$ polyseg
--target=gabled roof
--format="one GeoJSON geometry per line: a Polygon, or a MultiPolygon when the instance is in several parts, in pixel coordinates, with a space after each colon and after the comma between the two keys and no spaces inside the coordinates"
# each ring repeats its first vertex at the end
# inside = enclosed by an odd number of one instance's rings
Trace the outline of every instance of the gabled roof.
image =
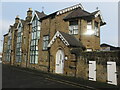
{"type": "Polygon", "coordinates": [[[67,20],[77,18],[87,18],[85,19],[89,18],[87,19],[92,18],[94,18],[100,16],[101,21],[100,24],[101,26],[106,24],[104,21],[101,13],[100,10],[98,10],[94,12],[90,13],[86,11],[79,8],[75,10],[69,14],[64,18],[62,19],[67,20]]]}
{"type": "Polygon", "coordinates": [[[79,47],[84,48],[83,44],[72,35],[70,35],[66,33],[59,31],[58,30],[48,45],[48,47],[52,47],[50,46],[55,42],[56,38],[60,38],[63,43],[67,46],[72,47],[79,47]]]}
{"type": "Polygon", "coordinates": [[[35,10],[34,16],[32,17],[31,22],[31,24],[35,16],[39,19],[37,20],[39,20],[47,15],[43,12],[40,12],[35,10]]]}
{"type": "Polygon", "coordinates": [[[42,11],[43,12],[36,11],[35,12],[37,15],[39,19],[45,16],[47,15],[42,11]]]}
{"type": "Polygon", "coordinates": [[[42,20],[50,16],[55,15],[60,15],[65,13],[76,9],[79,8],[83,10],[84,10],[83,6],[79,3],[79,4],[74,5],[64,9],[56,11],[56,12],[50,14],[45,16],[46,17],[41,18],[42,20]]]}
{"type": "Polygon", "coordinates": [[[64,18],[64,20],[76,18],[84,17],[85,16],[89,16],[90,14],[90,13],[86,11],[79,8],[75,10],[69,14],[64,18]]]}
{"type": "Polygon", "coordinates": [[[7,36],[9,34],[7,33],[2,36],[7,36]]]}
{"type": "Polygon", "coordinates": [[[79,3],[79,4],[66,8],[61,10],[57,11],[57,15],[63,14],[72,10],[79,8],[82,10],[84,10],[83,6],[79,3]]]}
{"type": "Polygon", "coordinates": [[[99,16],[101,20],[100,26],[101,24],[101,26],[106,24],[106,22],[104,22],[104,20],[100,10],[98,10],[96,11],[92,13],[91,12],[91,16],[98,17],[99,16]]]}
{"type": "MultiPolygon", "coordinates": [[[[10,25],[9,28],[8,34],[10,31],[11,33],[14,26],[10,25]]],[[[16,26],[17,28],[17,23],[16,26]]],[[[15,25],[15,24],[14,23],[14,25],[15,25]]]]}
{"type": "Polygon", "coordinates": [[[95,15],[101,10],[98,10],[93,12],[92,11],[91,15],[95,15]]]}
{"type": "Polygon", "coordinates": [[[23,26],[25,22],[25,21],[21,19],[18,24],[17,26],[17,30],[20,24],[23,26]]]}
{"type": "Polygon", "coordinates": [[[12,26],[15,28],[17,28],[18,24],[19,23],[16,23],[12,26]]]}

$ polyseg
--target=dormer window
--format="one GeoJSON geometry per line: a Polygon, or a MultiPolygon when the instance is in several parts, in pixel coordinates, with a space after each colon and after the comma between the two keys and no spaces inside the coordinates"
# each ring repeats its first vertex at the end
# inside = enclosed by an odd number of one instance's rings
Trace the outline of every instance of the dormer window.
{"type": "Polygon", "coordinates": [[[78,34],[78,21],[76,20],[74,21],[70,21],[69,24],[69,34],[74,34],[72,35],[78,34]]]}

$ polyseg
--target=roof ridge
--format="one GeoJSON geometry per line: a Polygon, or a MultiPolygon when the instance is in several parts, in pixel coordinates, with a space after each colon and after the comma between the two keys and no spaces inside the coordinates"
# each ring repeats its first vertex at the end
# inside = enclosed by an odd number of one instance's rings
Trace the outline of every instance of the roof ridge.
{"type": "Polygon", "coordinates": [[[73,10],[77,8],[81,8],[83,11],[84,9],[81,3],[78,4],[74,5],[73,5],[69,7],[59,10],[56,11],[48,15],[47,15],[44,17],[42,18],[49,17],[51,15],[55,14],[59,15],[64,13],[63,12],[65,13],[69,11],[73,10]]]}
{"type": "Polygon", "coordinates": [[[83,10],[84,10],[83,5],[82,7],[81,3],[75,5],[62,9],[63,10],[58,10],[57,13],[57,15],[59,15],[67,12],[75,9],[80,8],[83,10]]]}

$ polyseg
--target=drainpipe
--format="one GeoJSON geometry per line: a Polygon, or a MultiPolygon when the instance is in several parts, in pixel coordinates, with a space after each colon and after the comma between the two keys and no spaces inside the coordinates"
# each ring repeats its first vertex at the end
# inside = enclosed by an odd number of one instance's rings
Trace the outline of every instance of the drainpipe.
{"type": "Polygon", "coordinates": [[[48,48],[48,72],[50,72],[50,48],[48,48]]]}
{"type": "Polygon", "coordinates": [[[76,53],[75,55],[75,60],[76,58],[75,67],[75,76],[76,78],[77,70],[77,63],[78,59],[76,53]]]}
{"type": "MultiPolygon", "coordinates": [[[[29,47],[28,45],[27,50],[26,59],[26,67],[27,69],[28,58],[29,54],[28,56],[29,47]]],[[[30,34],[30,24],[31,26],[30,22],[28,25],[29,25],[29,32],[30,34]]],[[[29,45],[29,35],[28,36],[28,43],[29,45]]]]}
{"type": "Polygon", "coordinates": [[[81,36],[82,38],[81,34],[82,36],[81,31],[82,27],[81,22],[81,18],[80,21],[80,41],[82,41],[81,36]]]}
{"type": "MultiPolygon", "coordinates": [[[[48,72],[50,72],[50,48],[48,48],[48,72]]],[[[50,41],[50,30],[51,22],[51,18],[49,18],[49,43],[50,41]]]]}

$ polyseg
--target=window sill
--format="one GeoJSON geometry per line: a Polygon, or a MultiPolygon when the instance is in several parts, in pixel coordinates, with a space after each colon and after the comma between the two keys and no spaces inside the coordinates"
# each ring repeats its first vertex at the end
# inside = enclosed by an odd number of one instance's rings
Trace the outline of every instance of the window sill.
{"type": "Polygon", "coordinates": [[[36,63],[30,63],[28,64],[37,65],[39,63],[34,64],[36,63]]]}
{"type": "Polygon", "coordinates": [[[96,35],[95,35],[97,37],[101,37],[96,35]]]}
{"type": "Polygon", "coordinates": [[[77,34],[70,34],[69,32],[69,35],[79,35],[77,34]]]}
{"type": "Polygon", "coordinates": [[[42,49],[42,51],[48,51],[48,49],[46,50],[42,49]]]}

